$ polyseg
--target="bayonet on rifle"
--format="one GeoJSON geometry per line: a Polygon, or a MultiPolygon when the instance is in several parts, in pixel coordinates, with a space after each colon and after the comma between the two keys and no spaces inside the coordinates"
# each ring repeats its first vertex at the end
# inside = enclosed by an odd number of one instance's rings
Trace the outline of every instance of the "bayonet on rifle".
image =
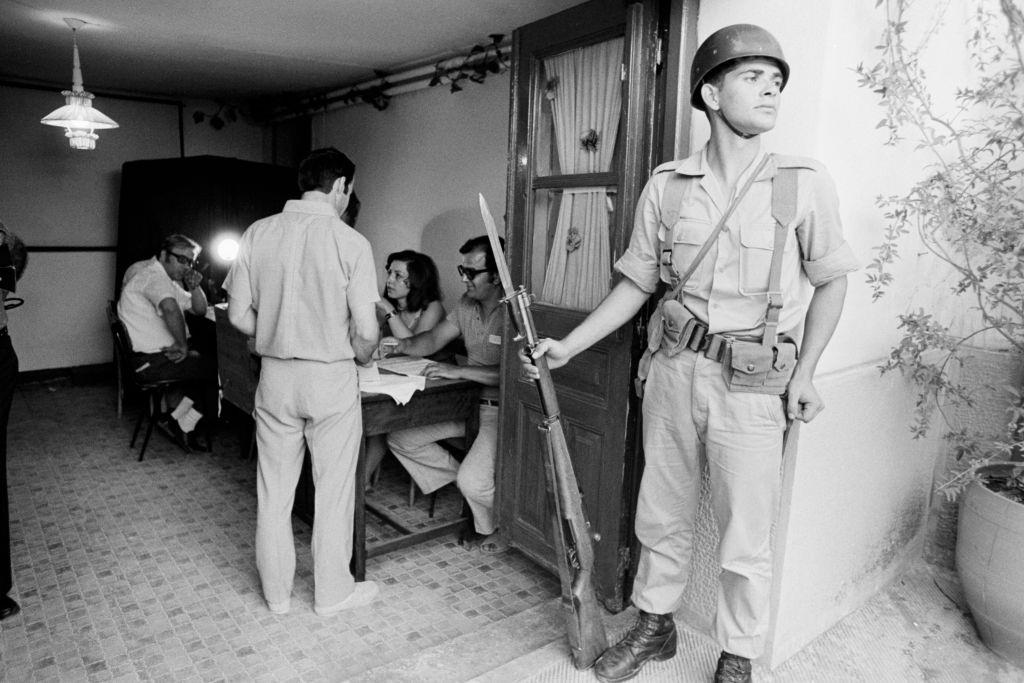
{"type": "MultiPolygon", "coordinates": [[[[608,646],[602,619],[593,584],[594,555],[592,542],[599,539],[592,533],[583,508],[580,492],[563,430],[553,381],[545,357],[533,360],[539,374],[536,384],[539,390],[544,418],[540,428],[544,435],[545,452],[544,457],[545,472],[555,511],[553,526],[557,563],[562,589],[562,603],[566,611],[568,639],[575,667],[581,670],[590,668],[608,646]]],[[[518,332],[517,340],[522,340],[531,354],[539,341],[530,310],[530,297],[523,286],[514,288],[495,224],[482,193],[479,198],[481,212],[505,295],[504,301],[508,306],[518,332]]]]}

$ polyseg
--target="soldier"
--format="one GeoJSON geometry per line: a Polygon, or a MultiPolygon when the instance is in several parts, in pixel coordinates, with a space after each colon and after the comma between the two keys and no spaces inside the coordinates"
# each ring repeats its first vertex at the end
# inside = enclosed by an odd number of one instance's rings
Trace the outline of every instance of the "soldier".
{"type": "MultiPolygon", "coordinates": [[[[721,650],[714,680],[726,682],[750,681],[752,660],[762,655],[769,619],[772,561],[770,534],[779,494],[783,436],[788,420],[811,421],[824,407],[812,381],[815,369],[842,313],[847,275],[858,265],[842,234],[834,185],[825,169],[814,160],[768,154],[759,136],[774,127],[790,70],[777,40],[761,27],[739,23],[715,32],[697,49],[691,71],[691,105],[706,113],[712,131],[708,144],[692,156],[657,167],[638,202],[630,246],[614,267],[624,276],[589,317],[561,341],[542,340],[533,356],[547,355],[552,368],[560,366],[631,319],[663,280],[670,288],[648,325],[648,350],[641,362],[641,382],[647,377],[643,406],[644,472],[638,498],[635,531],[642,547],[632,597],[640,613],[631,630],[597,660],[595,671],[601,681],[623,681],[636,675],[647,661],[670,659],[678,646],[673,614],[680,606],[688,572],[704,454],[709,468],[712,507],[719,527],[720,578],[714,628],[721,650]],[[804,327],[799,356],[793,337],[804,327]]],[[[526,374],[537,376],[532,366],[525,362],[526,374]]]]}

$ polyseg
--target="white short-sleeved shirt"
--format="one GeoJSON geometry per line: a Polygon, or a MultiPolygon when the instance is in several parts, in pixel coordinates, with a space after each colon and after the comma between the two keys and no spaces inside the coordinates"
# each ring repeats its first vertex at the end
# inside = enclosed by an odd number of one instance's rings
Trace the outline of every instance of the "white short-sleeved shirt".
{"type": "Polygon", "coordinates": [[[168,297],[176,300],[183,312],[191,308],[191,295],[171,279],[157,257],[137,262],[130,266],[124,275],[121,295],[117,307],[118,316],[125,326],[135,353],[155,353],[174,344],[175,340],[165,322],[158,304],[168,297]]]}
{"type": "MultiPolygon", "coordinates": [[[[682,303],[715,333],[759,336],[763,331],[775,228],[772,212],[772,178],[778,170],[777,157],[771,157],[726,224],[726,228],[683,287],[682,303]]],[[[673,265],[680,274],[685,272],[730,203],[710,168],[705,149],[683,160],[659,167],[646,186],[637,205],[632,236],[627,250],[614,267],[645,291],[654,293],[660,280],[671,283],[668,267],[661,265],[661,244],[671,245],[673,265]],[[661,204],[669,176],[681,177],[686,183],[677,223],[670,226],[663,225],[661,204]]],[[[827,171],[814,160],[784,157],[782,162],[797,168],[797,212],[790,226],[782,263],[783,306],[778,331],[788,333],[802,325],[811,288],[858,269],[858,262],[842,233],[835,187],[827,171]]],[[[765,153],[762,149],[746,172],[752,173],[765,153]]],[[[741,176],[736,185],[741,188],[747,177],[741,176]]]]}
{"type": "Polygon", "coordinates": [[[250,306],[257,312],[255,347],[257,354],[277,358],[333,362],[355,358],[349,337],[350,306],[373,305],[379,298],[371,248],[364,237],[340,220],[329,203],[290,199],[281,213],[257,221],[245,232],[240,242],[238,255],[224,283],[233,305],[250,306]]]}

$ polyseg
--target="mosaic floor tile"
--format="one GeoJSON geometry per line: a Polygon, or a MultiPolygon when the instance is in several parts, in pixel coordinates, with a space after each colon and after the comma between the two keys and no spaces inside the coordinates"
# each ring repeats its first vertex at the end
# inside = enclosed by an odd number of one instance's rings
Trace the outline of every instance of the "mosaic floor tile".
{"type": "MultiPolygon", "coordinates": [[[[236,428],[229,425],[215,436],[213,453],[185,453],[157,434],[152,437],[143,462],[137,462],[137,449],[128,449],[135,413],[117,419],[113,386],[54,383],[18,387],[9,432],[9,485],[15,589],[23,613],[0,625],[0,681],[330,681],[358,677],[359,672],[455,638],[557,596],[557,579],[514,551],[495,559],[464,550],[450,535],[368,560],[368,577],[381,583],[383,597],[368,607],[323,619],[313,613],[309,527],[294,519],[298,562],[291,614],[271,615],[263,601],[254,564],[255,463],[241,460],[236,428]]],[[[409,476],[389,457],[369,498],[412,526],[423,527],[458,518],[462,503],[454,486],[438,492],[433,520],[428,515],[430,497],[418,493],[412,506],[408,505],[409,476]]],[[[395,531],[368,514],[367,536],[371,540],[390,538],[395,531]]]]}

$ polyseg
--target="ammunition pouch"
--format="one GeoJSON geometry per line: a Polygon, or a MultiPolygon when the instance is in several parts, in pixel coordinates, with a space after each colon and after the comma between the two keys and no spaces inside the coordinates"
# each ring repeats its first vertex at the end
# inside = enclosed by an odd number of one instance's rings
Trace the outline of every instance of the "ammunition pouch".
{"type": "Polygon", "coordinates": [[[785,393],[794,370],[797,358],[797,345],[792,341],[782,337],[775,345],[767,346],[759,342],[738,340],[734,340],[728,345],[723,362],[723,378],[730,391],[779,395],[785,393]]]}
{"type": "Polygon", "coordinates": [[[723,363],[723,376],[730,391],[781,395],[785,392],[795,367],[797,356],[797,344],[787,337],[779,338],[776,344],[767,347],[760,341],[708,333],[708,326],[695,317],[676,299],[667,299],[659,303],[648,324],[648,343],[639,364],[635,387],[638,397],[643,398],[643,390],[654,354],[659,351],[672,358],[685,349],[700,353],[711,360],[723,363]]]}

